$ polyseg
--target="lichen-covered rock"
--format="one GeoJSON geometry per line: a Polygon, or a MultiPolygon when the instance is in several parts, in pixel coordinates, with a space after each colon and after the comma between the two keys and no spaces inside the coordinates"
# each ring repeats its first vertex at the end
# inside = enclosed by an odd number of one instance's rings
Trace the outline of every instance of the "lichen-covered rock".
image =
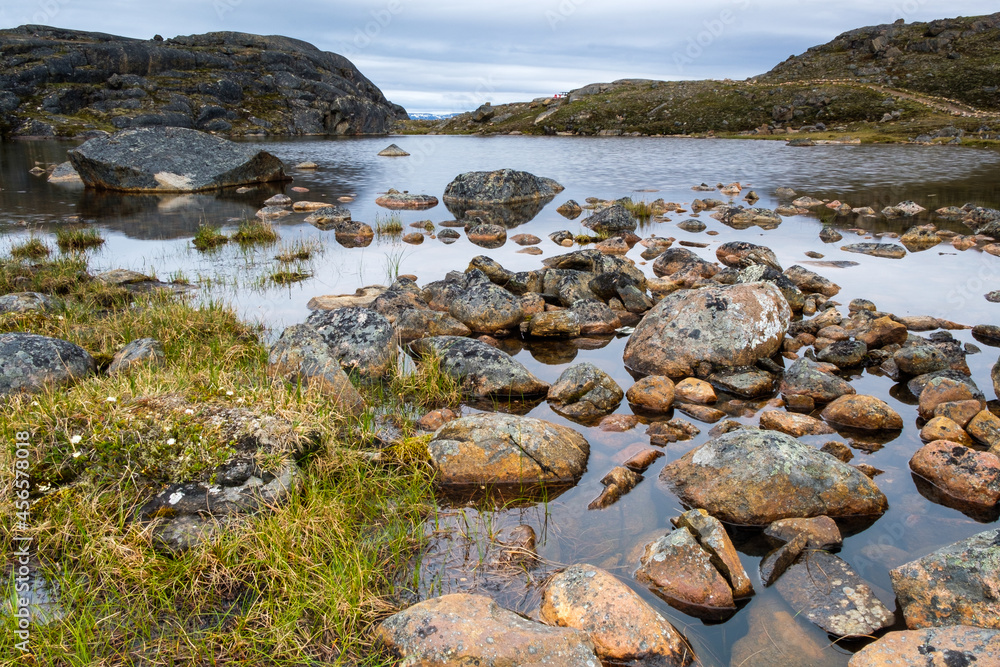
{"type": "Polygon", "coordinates": [[[1000,530],[993,529],[948,546],[890,571],[892,584],[909,629],[957,625],[969,625],[983,628],[1000,629],[1000,597],[997,593],[1000,588],[1000,530]]]}
{"type": "Polygon", "coordinates": [[[400,339],[406,341],[425,337],[440,336],[469,336],[472,332],[468,327],[446,313],[431,310],[419,309],[407,309],[400,312],[396,317],[393,325],[400,339]]]}
{"type": "Polygon", "coordinates": [[[111,136],[91,139],[68,153],[74,167],[88,187],[131,192],[199,192],[246,184],[288,180],[279,159],[248,144],[239,144],[195,130],[173,127],[149,127],[122,131],[111,136]]]}
{"type": "Polygon", "coordinates": [[[20,313],[33,311],[37,312],[52,311],[55,307],[55,303],[51,298],[43,294],[35,292],[19,292],[17,293],[11,293],[0,296],[0,313],[20,313]]]}
{"type": "Polygon", "coordinates": [[[896,618],[874,594],[869,584],[859,577],[846,562],[834,555],[824,551],[817,550],[807,552],[778,579],[777,587],[782,596],[796,612],[801,614],[830,634],[837,636],[867,636],[892,625],[896,618]]]}
{"type": "Polygon", "coordinates": [[[305,218],[305,222],[312,224],[322,230],[334,228],[339,224],[351,220],[352,216],[350,210],[342,206],[330,205],[326,205],[313,211],[310,215],[305,218]]]}
{"type": "Polygon", "coordinates": [[[836,547],[842,545],[842,536],[836,522],[828,516],[818,516],[820,517],[806,518],[783,519],[771,523],[765,530],[765,535],[781,541],[788,542],[798,535],[805,535],[807,548],[821,549],[829,547],[836,547]]]}
{"type": "Polygon", "coordinates": [[[268,361],[268,374],[293,383],[300,382],[334,398],[337,406],[348,414],[354,414],[364,408],[364,401],[342,368],[340,359],[330,348],[323,336],[310,325],[298,324],[286,328],[279,339],[271,348],[268,361]]]}
{"type": "Polygon", "coordinates": [[[549,389],[548,398],[554,411],[571,419],[587,421],[596,419],[615,410],[624,396],[624,392],[610,376],[592,363],[585,362],[566,369],[549,389]]]}
{"type": "Polygon", "coordinates": [[[777,431],[796,437],[811,435],[833,434],[837,432],[824,422],[813,417],[806,415],[776,410],[769,410],[761,413],[759,426],[763,429],[777,431]]]}
{"type": "Polygon", "coordinates": [[[581,564],[568,567],[551,578],[543,592],[539,615],[541,622],[554,626],[576,628],[586,633],[595,644],[597,654],[602,660],[640,664],[654,664],[666,667],[683,667],[695,662],[694,653],[683,636],[660,614],[628,587],[606,571],[590,565],[581,564]]]}
{"type": "Polygon", "coordinates": [[[897,430],[903,428],[902,418],[887,403],[875,397],[866,395],[844,395],[830,403],[821,413],[822,418],[829,423],[842,427],[866,430],[897,430]]]}
{"type": "Polygon", "coordinates": [[[744,241],[732,241],[721,244],[716,250],[716,257],[725,266],[737,268],[745,268],[756,264],[771,267],[779,272],[782,270],[773,251],[769,248],[744,241]]]}
{"type": "Polygon", "coordinates": [[[831,373],[824,371],[814,362],[808,359],[799,358],[785,371],[780,387],[781,394],[787,399],[792,396],[808,396],[818,403],[827,403],[845,395],[854,394],[856,390],[845,380],[831,373]]]}
{"type": "Polygon", "coordinates": [[[585,219],[582,224],[596,233],[604,235],[613,235],[623,232],[632,232],[638,227],[638,221],[622,204],[614,204],[585,219]]]}
{"type": "Polygon", "coordinates": [[[713,387],[727,393],[744,398],[757,398],[771,394],[775,390],[776,380],[774,375],[754,367],[736,367],[721,370],[710,375],[707,380],[713,387]]]}
{"type": "Polygon", "coordinates": [[[510,292],[489,282],[485,281],[472,285],[458,295],[451,303],[449,310],[450,315],[470,328],[473,332],[492,333],[502,329],[509,329],[518,326],[525,315],[519,298],[510,292]]]}
{"type": "Polygon", "coordinates": [[[833,517],[882,515],[888,507],[887,499],[870,479],[857,470],[830,456],[781,433],[770,431],[738,430],[718,437],[696,448],[663,468],[659,477],[687,506],[705,509],[713,516],[728,523],[763,526],[779,519],[827,515],[833,517]]]}
{"type": "Polygon", "coordinates": [[[907,253],[906,249],[902,246],[893,244],[877,243],[857,243],[855,244],[849,244],[841,247],[841,251],[863,254],[876,257],[883,258],[902,259],[907,253]]]}
{"type": "Polygon", "coordinates": [[[569,310],[543,312],[533,315],[528,323],[528,334],[533,337],[550,338],[575,338],[581,334],[581,327],[577,314],[569,310]]]}
{"type": "Polygon", "coordinates": [[[444,486],[540,484],[568,484],[577,481],[586,469],[589,452],[589,443],[573,429],[538,419],[498,413],[482,413],[450,421],[437,430],[428,445],[431,461],[437,474],[436,483],[444,486]]]}
{"type": "Polygon", "coordinates": [[[440,357],[441,369],[461,382],[463,391],[475,397],[501,396],[510,397],[530,397],[547,395],[550,385],[540,380],[527,370],[522,364],[506,353],[476,339],[453,336],[436,336],[420,339],[411,343],[410,348],[419,355],[431,354],[440,357]]]}
{"type": "Polygon", "coordinates": [[[1000,458],[988,452],[981,452],[956,442],[942,439],[930,442],[916,452],[909,462],[911,470],[927,480],[953,498],[990,509],[1000,503],[1000,458]]]}
{"type": "Polygon", "coordinates": [[[154,338],[142,338],[131,342],[115,354],[107,370],[108,376],[127,371],[135,365],[146,364],[153,366],[162,366],[165,362],[165,352],[161,343],[154,338]]]}
{"type": "Polygon", "coordinates": [[[622,326],[620,317],[605,303],[592,299],[582,299],[573,303],[570,309],[580,324],[580,335],[611,335],[622,326]]]}
{"type": "Polygon", "coordinates": [[[956,667],[960,665],[967,667],[996,664],[1000,665],[1000,631],[961,625],[944,627],[889,632],[851,657],[847,667],[887,667],[907,665],[935,667],[956,667]]]}
{"type": "Polygon", "coordinates": [[[693,509],[670,521],[677,527],[684,527],[689,530],[704,550],[709,554],[712,564],[726,579],[733,591],[734,598],[742,598],[752,595],[754,591],[752,583],[741,562],[738,554],[722,523],[702,509],[693,509]]]}
{"type": "Polygon", "coordinates": [[[647,545],[634,578],[646,584],[669,604],[689,614],[721,619],[735,611],[732,589],[724,577],[712,564],[710,555],[700,546],[692,533],[686,528],[679,528],[647,545]]]}
{"type": "Polygon", "coordinates": [[[96,363],[89,353],[79,346],[64,340],[28,333],[11,332],[0,334],[0,358],[3,362],[0,366],[0,396],[20,392],[38,392],[51,385],[59,385],[85,378],[96,371],[96,363]]]}
{"type": "Polygon", "coordinates": [[[784,275],[790,279],[803,293],[818,293],[828,297],[833,297],[840,291],[840,287],[828,279],[814,272],[799,265],[793,265],[784,271],[784,275]]]}
{"type": "Polygon", "coordinates": [[[376,638],[406,665],[420,665],[426,667],[451,667],[459,665],[492,665],[496,667],[600,667],[600,661],[594,651],[594,644],[585,632],[571,628],[558,628],[531,621],[501,607],[489,597],[459,593],[426,600],[389,617],[374,630],[376,638]]]}
{"type": "Polygon", "coordinates": [[[469,172],[460,174],[445,187],[444,200],[448,203],[516,204],[528,201],[551,198],[564,188],[550,179],[538,177],[527,172],[508,169],[491,171],[469,172]]]}
{"type": "Polygon", "coordinates": [[[384,316],[374,310],[358,307],[350,307],[327,311],[315,311],[305,322],[317,331],[326,343],[333,357],[337,359],[345,370],[356,372],[364,376],[379,377],[385,375],[396,359],[398,351],[392,326],[384,316]]]}
{"type": "Polygon", "coordinates": [[[693,375],[700,361],[723,367],[752,365],[761,358],[769,357],[779,350],[790,320],[791,312],[779,289],[769,282],[699,289],[693,292],[679,292],[666,297],[644,316],[627,343],[624,353],[624,362],[629,369],[644,374],[666,375],[672,377],[693,375]]]}

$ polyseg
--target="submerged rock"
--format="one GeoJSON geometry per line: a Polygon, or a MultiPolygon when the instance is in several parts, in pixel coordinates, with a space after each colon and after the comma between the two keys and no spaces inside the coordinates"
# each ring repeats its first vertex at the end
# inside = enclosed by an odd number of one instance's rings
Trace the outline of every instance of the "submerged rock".
{"type": "Polygon", "coordinates": [[[589,452],[589,443],[573,429],[538,419],[498,413],[483,413],[450,421],[437,430],[428,445],[432,465],[437,473],[435,482],[444,486],[540,484],[568,484],[576,482],[586,469],[589,452]]]}
{"type": "Polygon", "coordinates": [[[770,431],[738,430],[718,437],[698,447],[663,468],[659,477],[686,505],[705,509],[713,516],[729,523],[762,526],[784,518],[822,516],[840,517],[853,516],[879,516],[889,507],[886,498],[871,480],[855,469],[830,456],[781,433],[770,431]]]}
{"type": "Polygon", "coordinates": [[[633,591],[608,572],[589,564],[572,565],[551,578],[543,593],[539,615],[541,621],[552,626],[576,628],[586,633],[595,644],[597,656],[606,661],[681,667],[687,666],[695,661],[694,653],[685,639],[669,622],[633,591]]]}
{"type": "Polygon", "coordinates": [[[706,288],[692,292],[681,292],[666,297],[644,316],[627,343],[624,353],[624,362],[628,368],[639,373],[674,377],[692,375],[700,361],[724,367],[751,365],[761,358],[769,357],[779,350],[790,320],[791,312],[779,289],[770,283],[748,284],[706,288]]]}
{"type": "Polygon", "coordinates": [[[868,255],[881,258],[902,259],[907,253],[906,249],[901,246],[893,244],[873,243],[859,243],[855,244],[850,244],[840,247],[843,251],[868,255]]]}
{"type": "Polygon", "coordinates": [[[87,351],[75,344],[64,340],[28,333],[11,332],[0,334],[0,359],[4,360],[0,368],[0,396],[22,392],[36,393],[52,385],[60,385],[88,377],[96,371],[96,363],[87,351]]]}
{"type": "Polygon", "coordinates": [[[749,608],[749,631],[733,645],[730,667],[802,667],[806,665],[813,667],[843,667],[843,654],[831,645],[826,636],[816,637],[801,624],[796,615],[791,614],[779,599],[759,601],[749,608]]]}
{"type": "Polygon", "coordinates": [[[600,662],[593,643],[586,633],[577,629],[552,627],[528,620],[513,612],[502,608],[489,597],[459,593],[426,600],[391,616],[375,628],[375,637],[405,664],[422,665],[426,667],[445,667],[453,665],[511,665],[565,667],[598,666],[600,662]]]}
{"type": "Polygon", "coordinates": [[[387,193],[376,198],[376,204],[385,208],[394,209],[419,210],[423,210],[435,207],[438,203],[438,199],[434,196],[421,194],[410,194],[406,192],[400,192],[394,189],[389,189],[387,193]]]}
{"type": "Polygon", "coordinates": [[[284,173],[281,160],[248,144],[241,144],[195,130],[173,127],[149,127],[121,131],[109,137],[95,138],[68,152],[70,161],[88,187],[131,192],[199,192],[252,183],[290,180],[284,173]]]}
{"type": "Polygon", "coordinates": [[[956,625],[969,625],[984,628],[1000,629],[1000,599],[997,595],[1000,585],[1000,530],[994,529],[973,536],[891,570],[889,576],[909,629],[956,625]]]}

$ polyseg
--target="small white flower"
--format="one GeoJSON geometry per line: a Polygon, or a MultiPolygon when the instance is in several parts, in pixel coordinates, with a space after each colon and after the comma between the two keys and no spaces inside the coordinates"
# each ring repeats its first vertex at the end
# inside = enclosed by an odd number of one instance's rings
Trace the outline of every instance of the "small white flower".
{"type": "Polygon", "coordinates": [[[174,445],[176,442],[177,441],[173,438],[169,438],[167,441],[167,444],[170,445],[174,445]]]}
{"type": "Polygon", "coordinates": [[[73,435],[70,439],[70,443],[74,445],[79,444],[82,440],[82,436],[80,435],[73,435]]]}
{"type": "Polygon", "coordinates": [[[231,396],[235,394],[234,393],[232,390],[227,390],[226,393],[227,396],[231,396]]]}
{"type": "Polygon", "coordinates": [[[113,403],[115,403],[117,399],[113,396],[110,396],[106,398],[106,402],[113,403]]]}
{"type": "Polygon", "coordinates": [[[194,414],[194,410],[189,408],[185,410],[185,414],[193,415],[194,414]]]}
{"type": "Polygon", "coordinates": [[[36,401],[32,401],[31,404],[33,406],[39,406],[39,403],[36,401]]]}
{"type": "Polygon", "coordinates": [[[79,458],[82,454],[82,452],[78,451],[74,451],[76,452],[73,452],[72,456],[74,459],[79,458]]]}

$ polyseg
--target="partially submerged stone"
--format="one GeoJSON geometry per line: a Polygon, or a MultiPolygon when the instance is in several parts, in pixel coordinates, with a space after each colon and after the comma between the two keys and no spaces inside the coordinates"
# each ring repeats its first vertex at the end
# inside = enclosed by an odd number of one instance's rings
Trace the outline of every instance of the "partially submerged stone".
{"type": "Polygon", "coordinates": [[[663,376],[648,376],[637,381],[626,393],[626,397],[629,403],[646,410],[656,412],[667,412],[671,407],[674,400],[674,384],[670,378],[663,376]]]}
{"type": "Polygon", "coordinates": [[[981,452],[953,441],[945,440],[935,440],[927,444],[915,453],[909,464],[912,471],[921,476],[953,498],[986,508],[992,508],[1000,502],[1000,458],[988,452],[981,452]]]}
{"type": "Polygon", "coordinates": [[[704,550],[708,553],[713,566],[724,576],[732,589],[734,598],[742,598],[752,595],[754,591],[752,583],[741,563],[739,556],[728,534],[720,521],[701,509],[693,509],[670,521],[677,527],[684,527],[689,530],[704,550]]]}
{"type": "Polygon", "coordinates": [[[646,584],[670,605],[692,615],[710,618],[725,618],[736,610],[731,587],[723,576],[712,565],[710,555],[700,546],[692,533],[686,528],[679,528],[647,545],[634,578],[646,584]]]}
{"type": "Polygon", "coordinates": [[[541,621],[553,626],[576,628],[586,633],[595,644],[598,657],[607,661],[682,667],[693,663],[695,659],[693,651],[683,636],[660,614],[628,587],[606,571],[590,565],[582,564],[568,567],[551,578],[543,592],[539,616],[541,621]]]}
{"type": "Polygon", "coordinates": [[[797,535],[804,535],[806,539],[806,544],[809,548],[820,549],[840,546],[842,542],[842,537],[836,522],[828,516],[820,516],[812,518],[800,518],[784,519],[773,522],[765,529],[765,534],[775,539],[788,542],[797,535]]]}
{"type": "Polygon", "coordinates": [[[476,397],[502,396],[509,397],[530,397],[547,395],[550,386],[533,375],[518,361],[506,353],[476,339],[453,336],[438,336],[419,339],[410,344],[410,349],[422,356],[431,355],[439,357],[442,370],[461,382],[463,391],[476,397]]]}
{"type": "Polygon", "coordinates": [[[663,468],[659,477],[687,506],[707,509],[710,514],[728,523],[763,526],[782,518],[822,516],[841,517],[854,516],[879,516],[888,508],[887,499],[871,480],[855,469],[832,457],[783,434],[771,431],[738,430],[718,437],[696,448],[663,468]]]}
{"type": "Polygon", "coordinates": [[[148,127],[121,131],[110,136],[95,138],[68,152],[70,160],[87,187],[132,192],[200,192],[253,183],[290,180],[284,173],[281,160],[248,144],[237,143],[209,134],[179,127],[148,127]]]}
{"type": "Polygon", "coordinates": [[[552,627],[528,620],[499,606],[491,599],[484,596],[458,593],[426,600],[391,616],[375,628],[375,637],[405,664],[433,667],[448,667],[454,665],[519,665],[535,667],[600,667],[593,643],[586,633],[577,629],[552,627]]]}
{"type": "Polygon", "coordinates": [[[438,199],[434,196],[422,194],[410,194],[407,192],[400,192],[394,189],[389,189],[385,194],[376,198],[376,204],[385,208],[393,209],[422,210],[432,208],[438,204],[438,199]]]}
{"type": "Polygon", "coordinates": [[[830,403],[823,411],[821,415],[824,420],[836,426],[866,430],[897,430],[903,428],[902,417],[886,403],[876,397],[865,395],[845,395],[830,403]]]}
{"type": "Polygon", "coordinates": [[[761,413],[760,420],[760,425],[762,429],[778,431],[796,437],[811,435],[833,434],[837,432],[825,423],[811,416],[776,410],[769,410],[761,413]]]}
{"type": "Polygon", "coordinates": [[[593,364],[586,362],[572,366],[564,371],[550,388],[548,394],[548,399],[555,412],[577,420],[592,420],[614,411],[624,396],[624,392],[608,374],[593,364]]]}
{"type": "Polygon", "coordinates": [[[389,157],[396,157],[409,156],[410,154],[393,143],[380,151],[377,155],[389,157]]]}

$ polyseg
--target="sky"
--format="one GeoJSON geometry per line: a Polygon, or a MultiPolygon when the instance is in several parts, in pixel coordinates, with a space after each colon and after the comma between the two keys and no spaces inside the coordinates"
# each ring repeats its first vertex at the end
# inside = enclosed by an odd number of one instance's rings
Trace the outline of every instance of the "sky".
{"type": "Polygon", "coordinates": [[[346,56],[392,101],[412,112],[448,113],[473,109],[485,102],[499,103],[530,100],[590,84],[631,77],[663,80],[745,78],[768,71],[777,63],[853,28],[904,19],[908,22],[994,13],[997,3],[983,0],[710,0],[688,1],[620,0],[508,0],[486,3],[469,0],[285,0],[172,0],[157,3],[146,0],[0,0],[0,28],[31,23],[150,39],[155,33],[167,37],[224,30],[291,36],[346,56]]]}

